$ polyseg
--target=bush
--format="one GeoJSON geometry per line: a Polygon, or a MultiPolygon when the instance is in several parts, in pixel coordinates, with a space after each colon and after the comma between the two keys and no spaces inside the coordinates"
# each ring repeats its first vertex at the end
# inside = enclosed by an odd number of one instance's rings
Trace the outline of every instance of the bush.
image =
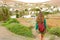
{"type": "Polygon", "coordinates": [[[53,13],[47,12],[43,12],[44,15],[52,14],[53,13]]]}
{"type": "Polygon", "coordinates": [[[11,19],[7,20],[4,24],[3,22],[3,26],[4,26],[10,30],[12,32],[16,34],[25,36],[29,37],[33,37],[33,35],[31,30],[32,29],[21,24],[15,19],[11,19]]]}
{"type": "Polygon", "coordinates": [[[25,36],[29,37],[33,37],[33,36],[32,32],[30,28],[17,23],[15,23],[11,24],[5,25],[10,31],[16,34],[25,36]]]}
{"type": "Polygon", "coordinates": [[[18,15],[19,11],[18,10],[14,11],[16,12],[16,18],[19,18],[19,13],[18,15]]]}
{"type": "Polygon", "coordinates": [[[3,19],[2,15],[0,13],[0,21],[4,20],[3,19]]]}
{"type": "Polygon", "coordinates": [[[19,14],[16,14],[16,18],[19,18],[19,14]]]}
{"type": "Polygon", "coordinates": [[[10,18],[10,13],[12,12],[9,11],[9,7],[3,6],[1,6],[0,9],[0,19],[1,21],[5,21],[9,19],[7,18],[10,18]]]}
{"type": "Polygon", "coordinates": [[[48,32],[55,35],[60,36],[60,27],[53,27],[55,28],[51,28],[48,32]]]}
{"type": "Polygon", "coordinates": [[[13,23],[20,23],[15,19],[10,19],[6,21],[3,23],[3,25],[7,25],[13,23]]]}

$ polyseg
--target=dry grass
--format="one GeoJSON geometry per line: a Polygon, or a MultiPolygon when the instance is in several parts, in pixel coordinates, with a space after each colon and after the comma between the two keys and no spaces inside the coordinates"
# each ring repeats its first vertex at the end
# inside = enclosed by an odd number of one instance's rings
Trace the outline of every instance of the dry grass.
{"type": "Polygon", "coordinates": [[[51,27],[59,27],[60,25],[60,19],[56,18],[58,19],[47,19],[47,25],[51,27]]]}
{"type": "Polygon", "coordinates": [[[22,24],[26,26],[32,26],[34,25],[30,22],[34,19],[30,18],[26,19],[28,18],[17,18],[18,21],[22,24]]]}
{"type": "MultiPolygon", "coordinates": [[[[47,23],[48,26],[50,26],[50,27],[59,27],[60,26],[60,18],[49,18],[49,19],[46,19],[47,23]]],[[[29,19],[26,19],[26,18],[19,18],[17,19],[22,24],[27,26],[33,26],[32,22],[34,22],[35,21],[35,19],[29,18],[29,19]],[[34,20],[34,21],[31,20],[34,20]],[[31,22],[32,21],[32,22],[31,22]]]]}

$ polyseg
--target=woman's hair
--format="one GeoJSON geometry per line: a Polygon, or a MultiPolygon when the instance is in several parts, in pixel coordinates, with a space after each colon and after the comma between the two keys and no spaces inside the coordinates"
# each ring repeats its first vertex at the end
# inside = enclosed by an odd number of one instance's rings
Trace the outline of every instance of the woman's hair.
{"type": "Polygon", "coordinates": [[[37,23],[41,23],[44,22],[44,16],[42,12],[40,11],[37,17],[37,20],[36,18],[37,23]]]}

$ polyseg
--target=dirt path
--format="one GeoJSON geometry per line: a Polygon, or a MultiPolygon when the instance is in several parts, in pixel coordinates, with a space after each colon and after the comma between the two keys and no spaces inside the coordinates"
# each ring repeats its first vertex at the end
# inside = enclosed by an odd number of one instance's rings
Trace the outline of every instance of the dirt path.
{"type": "Polygon", "coordinates": [[[14,34],[9,31],[4,27],[0,26],[0,40],[27,40],[29,39],[23,36],[19,36],[14,34]]]}

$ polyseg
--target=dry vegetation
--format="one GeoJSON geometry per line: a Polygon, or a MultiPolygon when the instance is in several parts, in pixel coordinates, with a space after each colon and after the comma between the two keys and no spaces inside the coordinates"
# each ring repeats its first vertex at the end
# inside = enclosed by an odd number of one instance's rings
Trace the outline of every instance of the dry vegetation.
{"type": "MultiPolygon", "coordinates": [[[[56,19],[56,15],[54,19],[53,17],[49,18],[45,20],[47,21],[47,24],[49,27],[59,27],[60,26],[60,18],[57,17],[56,19]]],[[[27,26],[33,26],[33,23],[32,22],[35,22],[35,19],[29,18],[29,19],[26,19],[26,18],[17,18],[17,19],[22,24],[27,26]],[[34,21],[33,21],[34,20],[34,21]]]]}
{"type": "Polygon", "coordinates": [[[18,21],[22,24],[26,26],[31,26],[32,24],[32,26],[34,25],[30,22],[34,19],[30,18],[26,19],[28,18],[17,18],[18,21]]]}
{"type": "Polygon", "coordinates": [[[47,25],[51,27],[59,27],[60,25],[60,19],[56,18],[58,19],[47,19],[47,25]]]}

